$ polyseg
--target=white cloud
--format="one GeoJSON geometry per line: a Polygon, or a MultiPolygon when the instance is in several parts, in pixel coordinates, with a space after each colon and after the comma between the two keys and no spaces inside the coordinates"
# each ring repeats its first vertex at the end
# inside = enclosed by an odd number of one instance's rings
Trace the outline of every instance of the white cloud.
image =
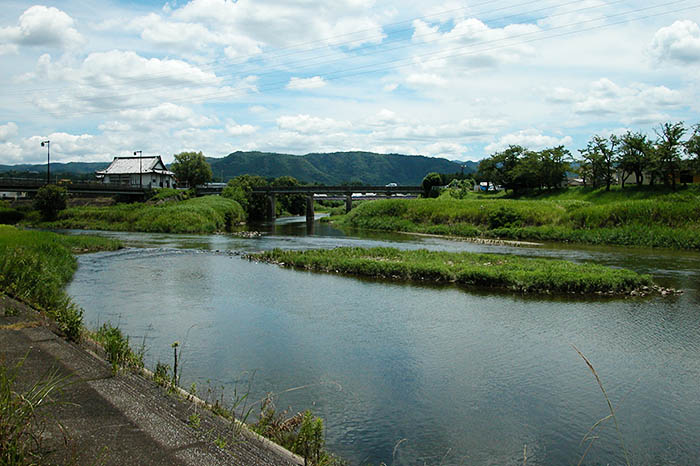
{"type": "Polygon", "coordinates": [[[531,128],[502,136],[499,140],[488,145],[484,148],[488,153],[504,150],[510,145],[519,145],[532,150],[540,150],[549,147],[564,145],[570,145],[573,141],[570,136],[559,137],[544,135],[538,130],[531,128]]]}
{"type": "Polygon", "coordinates": [[[18,132],[18,126],[13,122],[9,122],[3,125],[0,125],[0,142],[5,142],[12,138],[16,136],[18,132]]]}
{"type": "Polygon", "coordinates": [[[0,42],[6,50],[12,50],[11,45],[8,49],[8,44],[15,44],[31,46],[72,47],[80,45],[83,41],[81,34],[73,27],[74,21],[68,14],[56,8],[36,5],[29,8],[20,16],[17,26],[0,28],[0,42]]]}
{"type": "Polygon", "coordinates": [[[294,90],[303,90],[314,89],[323,87],[327,84],[321,76],[315,76],[310,78],[304,78],[292,77],[286,87],[287,89],[294,90]]]}
{"type": "Polygon", "coordinates": [[[22,148],[17,144],[10,142],[4,142],[0,144],[0,161],[3,163],[21,163],[25,161],[22,156],[23,152],[22,148]]]}
{"type": "Polygon", "coordinates": [[[636,83],[626,87],[621,86],[606,78],[603,78],[591,84],[590,89],[586,94],[580,96],[574,101],[573,108],[574,112],[583,115],[619,115],[623,123],[635,123],[640,124],[652,122],[657,118],[664,115],[658,109],[666,109],[677,108],[685,103],[682,93],[664,86],[651,86],[636,83]]]}
{"type": "Polygon", "coordinates": [[[700,62],[700,28],[697,23],[689,20],[675,21],[671,26],[661,28],[656,33],[649,48],[649,52],[654,59],[659,63],[668,62],[684,65],[692,64],[700,62]]]}
{"type": "Polygon", "coordinates": [[[503,64],[520,62],[524,57],[530,57],[534,55],[535,49],[517,38],[539,32],[541,28],[532,24],[511,24],[501,28],[493,28],[476,18],[463,18],[455,21],[453,28],[446,32],[440,34],[438,26],[432,26],[422,20],[413,21],[414,30],[413,41],[418,44],[424,44],[438,57],[417,58],[416,61],[425,69],[433,69],[437,67],[443,70],[453,71],[468,69],[492,68],[503,64]],[[441,51],[445,55],[439,60],[441,51]]]}
{"type": "Polygon", "coordinates": [[[461,144],[452,142],[438,142],[424,147],[423,155],[438,157],[442,157],[450,159],[459,159],[463,157],[463,155],[469,151],[467,147],[461,144]]]}
{"type": "Polygon", "coordinates": [[[406,82],[410,85],[414,86],[430,86],[443,87],[447,85],[447,80],[444,78],[433,73],[413,73],[406,78],[406,82]]]}
{"type": "Polygon", "coordinates": [[[395,91],[398,87],[399,85],[396,83],[389,83],[385,85],[384,84],[383,90],[386,92],[391,92],[395,91]]]}
{"type": "Polygon", "coordinates": [[[259,129],[253,125],[247,124],[240,125],[233,121],[230,121],[226,126],[226,131],[229,135],[234,136],[245,136],[253,134],[259,129]]]}
{"type": "Polygon", "coordinates": [[[281,116],[276,120],[279,129],[284,130],[307,134],[314,133],[324,133],[346,129],[351,127],[351,123],[346,121],[340,121],[330,118],[323,118],[315,117],[305,114],[300,114],[295,116],[281,116]]]}

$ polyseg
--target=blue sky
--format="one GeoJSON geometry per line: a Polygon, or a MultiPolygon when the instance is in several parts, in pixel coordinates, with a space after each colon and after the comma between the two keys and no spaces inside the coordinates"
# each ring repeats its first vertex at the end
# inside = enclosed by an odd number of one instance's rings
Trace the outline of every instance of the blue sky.
{"type": "Polygon", "coordinates": [[[172,160],[173,153],[195,150],[217,158],[239,149],[294,153],[357,150],[438,156],[456,160],[478,160],[513,143],[536,149],[563,143],[574,153],[593,135],[638,130],[653,134],[653,128],[665,120],[699,124],[700,1],[546,0],[467,1],[447,0],[442,2],[349,0],[320,1],[256,0],[134,1],[72,0],[39,4],[4,0],[0,22],[0,164],[41,163],[46,159],[40,140],[51,139],[52,161],[103,161],[138,150],[172,160]]]}

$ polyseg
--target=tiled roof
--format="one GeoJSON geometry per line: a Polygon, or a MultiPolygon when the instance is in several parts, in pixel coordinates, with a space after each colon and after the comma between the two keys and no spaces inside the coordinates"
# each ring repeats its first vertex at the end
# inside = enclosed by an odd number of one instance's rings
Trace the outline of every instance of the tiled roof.
{"type": "Polygon", "coordinates": [[[175,175],[171,171],[161,168],[165,166],[159,156],[149,156],[145,157],[115,157],[111,165],[104,170],[95,172],[99,175],[121,174],[158,173],[164,175],[175,175]]]}

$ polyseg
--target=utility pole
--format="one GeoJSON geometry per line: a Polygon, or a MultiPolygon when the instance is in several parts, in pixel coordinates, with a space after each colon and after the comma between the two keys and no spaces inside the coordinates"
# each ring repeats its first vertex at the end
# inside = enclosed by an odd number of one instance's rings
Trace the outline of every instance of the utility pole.
{"type": "Polygon", "coordinates": [[[50,142],[51,141],[47,140],[41,142],[41,147],[47,146],[47,184],[50,184],[50,142]]]}
{"type": "Polygon", "coordinates": [[[135,152],[134,150],[133,155],[136,156],[138,152],[139,155],[139,167],[140,185],[141,189],[143,188],[142,181],[142,151],[140,150],[136,151],[135,152]]]}

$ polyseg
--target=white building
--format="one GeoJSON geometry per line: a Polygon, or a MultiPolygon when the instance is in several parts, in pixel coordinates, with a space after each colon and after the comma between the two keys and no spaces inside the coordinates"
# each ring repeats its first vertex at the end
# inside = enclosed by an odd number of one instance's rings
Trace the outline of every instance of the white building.
{"type": "Polygon", "coordinates": [[[142,186],[146,188],[168,188],[175,187],[176,183],[173,172],[167,169],[160,156],[149,156],[145,157],[115,157],[112,163],[104,170],[96,171],[96,177],[104,183],[123,184],[133,186],[142,186]]]}

